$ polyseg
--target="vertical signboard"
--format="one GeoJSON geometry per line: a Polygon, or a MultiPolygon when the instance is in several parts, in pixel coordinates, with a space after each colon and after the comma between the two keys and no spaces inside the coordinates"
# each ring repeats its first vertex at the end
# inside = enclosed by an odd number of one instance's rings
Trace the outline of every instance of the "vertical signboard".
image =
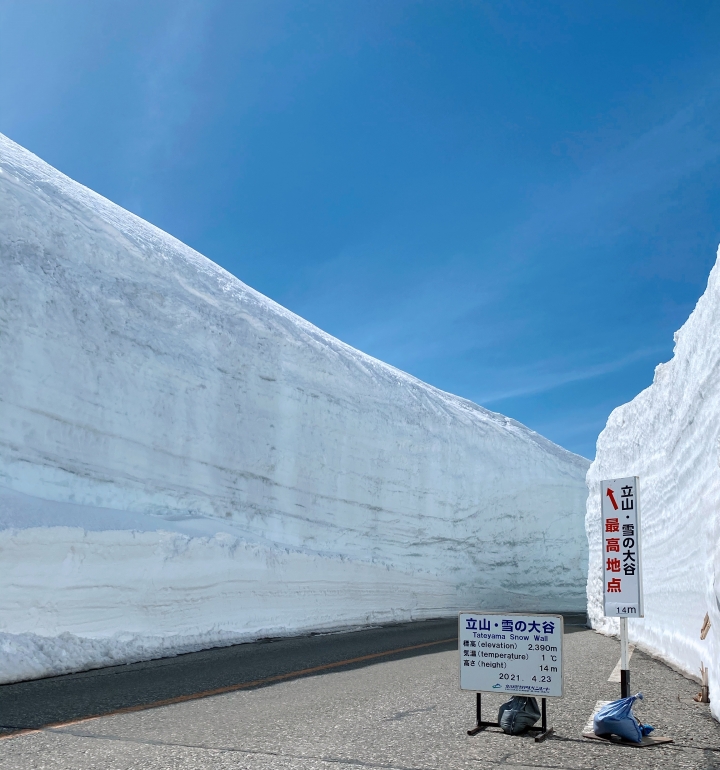
{"type": "Polygon", "coordinates": [[[604,615],[610,617],[643,617],[643,599],[641,565],[639,492],[637,476],[602,481],[601,485],[603,586],[604,600],[604,615]]]}
{"type": "Polygon", "coordinates": [[[465,612],[459,614],[460,689],[480,692],[494,692],[543,697],[563,697],[563,617],[558,615],[481,612],[465,612]]]}

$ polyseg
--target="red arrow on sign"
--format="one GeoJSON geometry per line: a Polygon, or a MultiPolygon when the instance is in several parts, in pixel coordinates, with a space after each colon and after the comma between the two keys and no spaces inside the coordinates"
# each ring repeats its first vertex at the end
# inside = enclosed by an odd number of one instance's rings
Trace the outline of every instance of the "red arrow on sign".
{"type": "Polygon", "coordinates": [[[614,497],[614,491],[610,488],[608,488],[606,494],[609,497],[614,509],[614,510],[618,510],[618,506],[614,497]]]}

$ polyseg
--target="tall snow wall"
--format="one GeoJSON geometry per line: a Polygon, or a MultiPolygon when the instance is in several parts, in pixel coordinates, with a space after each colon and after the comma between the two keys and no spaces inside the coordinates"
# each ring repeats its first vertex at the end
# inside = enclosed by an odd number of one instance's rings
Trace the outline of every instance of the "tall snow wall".
{"type": "Polygon", "coordinates": [[[720,266],[716,261],[705,292],[685,325],[676,333],[673,360],[657,367],[652,385],[630,402],[614,410],[598,440],[596,458],[589,470],[586,524],[590,550],[588,586],[588,614],[593,627],[607,634],[619,633],[617,620],[603,617],[600,515],[600,480],[635,475],[639,476],[645,618],[628,620],[629,638],[691,676],[699,677],[701,662],[709,671],[713,715],[720,719],[720,520],[719,508],[720,494],[719,441],[720,435],[720,266]],[[700,632],[707,611],[713,625],[706,639],[701,641],[700,632]]]}
{"type": "Polygon", "coordinates": [[[0,682],[273,635],[444,615],[469,607],[573,611],[584,609],[587,553],[583,524],[586,462],[514,421],[443,392],[345,345],[253,290],[192,249],[71,180],[0,135],[0,525],[0,682]]]}

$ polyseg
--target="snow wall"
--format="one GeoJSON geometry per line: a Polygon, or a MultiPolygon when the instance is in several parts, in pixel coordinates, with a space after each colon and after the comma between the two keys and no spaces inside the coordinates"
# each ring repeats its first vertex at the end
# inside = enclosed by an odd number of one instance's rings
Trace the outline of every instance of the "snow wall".
{"type": "Polygon", "coordinates": [[[512,420],[435,389],[338,341],[250,288],[194,250],[74,182],[0,134],[0,545],[0,681],[9,681],[275,635],[448,615],[462,608],[584,611],[588,553],[583,524],[587,463],[512,420]]]}
{"type": "Polygon", "coordinates": [[[705,292],[685,325],[676,334],[673,360],[656,368],[653,384],[634,399],[613,412],[598,440],[596,459],[589,469],[586,525],[590,549],[588,588],[588,615],[594,628],[608,634],[619,633],[618,620],[603,617],[600,516],[600,480],[635,475],[639,476],[645,618],[628,620],[629,639],[694,677],[699,677],[701,661],[709,670],[713,716],[720,718],[720,528],[720,472],[719,463],[720,413],[720,267],[716,261],[705,292]],[[705,641],[700,639],[700,630],[707,611],[713,625],[705,641]]]}

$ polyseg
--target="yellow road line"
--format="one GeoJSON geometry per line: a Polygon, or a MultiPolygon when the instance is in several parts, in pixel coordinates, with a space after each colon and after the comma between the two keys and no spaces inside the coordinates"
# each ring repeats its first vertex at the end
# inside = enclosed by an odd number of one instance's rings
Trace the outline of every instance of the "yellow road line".
{"type": "Polygon", "coordinates": [[[197,693],[169,698],[146,704],[142,704],[123,708],[70,721],[50,723],[37,728],[29,728],[21,729],[9,734],[0,736],[1,740],[39,732],[43,730],[61,728],[109,716],[131,713],[196,700],[304,676],[319,672],[404,652],[411,651],[456,641],[456,637],[398,648],[298,670],[292,672],[204,691],[197,693]]]}

